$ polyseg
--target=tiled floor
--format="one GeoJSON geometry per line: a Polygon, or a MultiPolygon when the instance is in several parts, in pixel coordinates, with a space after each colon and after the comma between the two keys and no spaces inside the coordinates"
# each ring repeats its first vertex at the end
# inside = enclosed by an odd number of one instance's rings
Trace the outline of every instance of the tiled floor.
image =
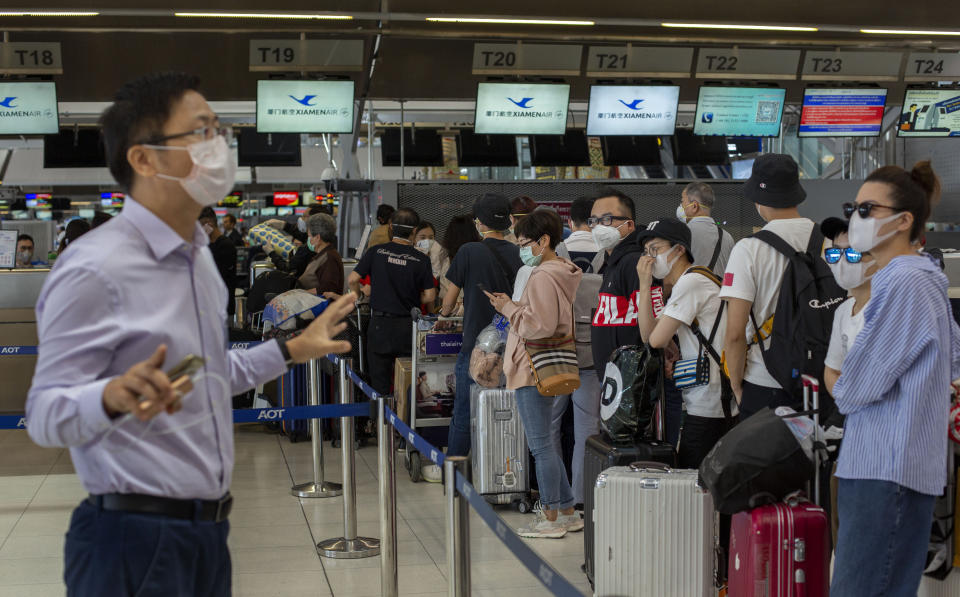
{"type": "MultiPolygon", "coordinates": [[[[232,491],[235,497],[230,539],[234,573],[233,594],[246,597],[301,596],[371,597],[380,595],[379,557],[357,560],[333,560],[318,557],[313,544],[324,539],[342,536],[342,499],[297,499],[289,494],[290,485],[311,480],[312,466],[310,442],[294,444],[255,425],[237,426],[236,461],[232,491]]],[[[0,431],[0,597],[48,597],[65,595],[62,579],[62,549],[71,511],[84,495],[66,450],[39,448],[21,431],[0,431]]],[[[424,597],[446,594],[444,498],[440,485],[411,482],[403,466],[403,454],[397,454],[399,593],[424,597]]],[[[548,594],[533,576],[517,562],[476,515],[471,520],[472,587],[474,595],[499,597],[505,593],[530,597],[548,594]]],[[[357,451],[358,530],[360,535],[378,537],[377,454],[375,445],[357,451]]],[[[582,561],[582,534],[577,533],[560,540],[541,540],[530,543],[562,573],[586,593],[589,587],[579,568],[582,561]]],[[[327,479],[341,480],[340,453],[324,443],[327,479]]],[[[523,523],[528,517],[509,510],[499,511],[513,527],[523,523]]]]}

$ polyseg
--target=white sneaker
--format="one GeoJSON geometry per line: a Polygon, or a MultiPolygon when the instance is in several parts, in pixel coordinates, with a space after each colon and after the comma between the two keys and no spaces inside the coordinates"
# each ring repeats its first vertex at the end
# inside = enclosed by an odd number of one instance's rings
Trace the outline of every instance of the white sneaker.
{"type": "Polygon", "coordinates": [[[534,509],[535,519],[530,525],[518,529],[517,532],[520,537],[529,538],[561,538],[565,536],[567,532],[567,528],[559,520],[553,521],[548,520],[543,513],[542,507],[539,501],[535,505],[534,509]]]}
{"type": "Polygon", "coordinates": [[[431,463],[429,464],[423,464],[421,467],[421,475],[424,481],[432,483],[442,483],[442,470],[438,465],[431,463]]]}
{"type": "Polygon", "coordinates": [[[568,532],[576,532],[584,530],[584,522],[579,512],[575,511],[571,515],[558,514],[557,522],[565,527],[568,532]]]}

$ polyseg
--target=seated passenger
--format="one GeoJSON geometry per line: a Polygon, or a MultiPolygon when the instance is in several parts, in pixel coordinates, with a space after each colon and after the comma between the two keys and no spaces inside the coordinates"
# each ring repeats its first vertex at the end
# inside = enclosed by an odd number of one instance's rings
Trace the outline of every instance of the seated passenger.
{"type": "Polygon", "coordinates": [[[328,298],[338,298],[344,291],[344,271],[342,259],[333,243],[336,239],[336,223],[333,217],[325,213],[318,213],[309,217],[307,221],[308,236],[307,241],[308,250],[313,257],[306,266],[304,272],[298,279],[298,287],[308,290],[314,294],[328,298]]]}

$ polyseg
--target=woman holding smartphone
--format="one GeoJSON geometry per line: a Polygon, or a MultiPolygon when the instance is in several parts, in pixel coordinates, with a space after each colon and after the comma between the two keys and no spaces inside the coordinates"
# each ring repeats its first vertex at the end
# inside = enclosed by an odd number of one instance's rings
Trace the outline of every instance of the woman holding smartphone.
{"type": "Polygon", "coordinates": [[[518,409],[530,450],[536,460],[536,471],[542,506],[535,521],[529,526],[518,530],[520,537],[537,538],[562,538],[567,532],[582,531],[584,524],[574,509],[575,499],[563,464],[560,446],[555,440],[551,428],[558,397],[540,395],[523,341],[573,334],[573,303],[582,272],[578,266],[556,255],[555,248],[562,238],[562,224],[558,215],[553,211],[537,210],[519,220],[515,229],[522,262],[534,268],[519,300],[515,302],[506,294],[485,292],[494,308],[510,321],[510,329],[504,356],[504,371],[508,389],[515,390],[518,409]]]}
{"type": "Polygon", "coordinates": [[[854,202],[843,205],[844,215],[850,220],[848,237],[852,250],[871,253],[879,269],[872,279],[872,295],[864,310],[864,324],[843,361],[833,392],[838,409],[846,416],[844,438],[837,468],[839,527],[831,597],[872,595],[897,596],[916,595],[926,557],[935,497],[941,494],[946,483],[948,398],[952,380],[960,376],[960,329],[954,321],[947,295],[948,280],[931,258],[915,250],[941,186],[928,161],[919,163],[909,172],[897,166],[885,166],[871,173],[862,186],[854,202]]]}

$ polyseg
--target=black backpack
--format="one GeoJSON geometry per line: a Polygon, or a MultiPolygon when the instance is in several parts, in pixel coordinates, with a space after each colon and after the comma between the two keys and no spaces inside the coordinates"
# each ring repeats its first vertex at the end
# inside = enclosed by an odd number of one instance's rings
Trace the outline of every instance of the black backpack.
{"type": "Polygon", "coordinates": [[[847,292],[838,286],[830,269],[820,255],[824,237],[815,225],[805,251],[801,253],[773,232],[762,230],[752,236],[764,242],[788,258],[788,264],[781,282],[778,300],[773,318],[770,345],[766,350],[763,343],[764,337],[752,311],[750,316],[757,333],[757,338],[766,369],[782,388],[799,399],[802,395],[801,374],[808,374],[818,379],[822,378],[835,310],[847,297],[847,292]]]}

